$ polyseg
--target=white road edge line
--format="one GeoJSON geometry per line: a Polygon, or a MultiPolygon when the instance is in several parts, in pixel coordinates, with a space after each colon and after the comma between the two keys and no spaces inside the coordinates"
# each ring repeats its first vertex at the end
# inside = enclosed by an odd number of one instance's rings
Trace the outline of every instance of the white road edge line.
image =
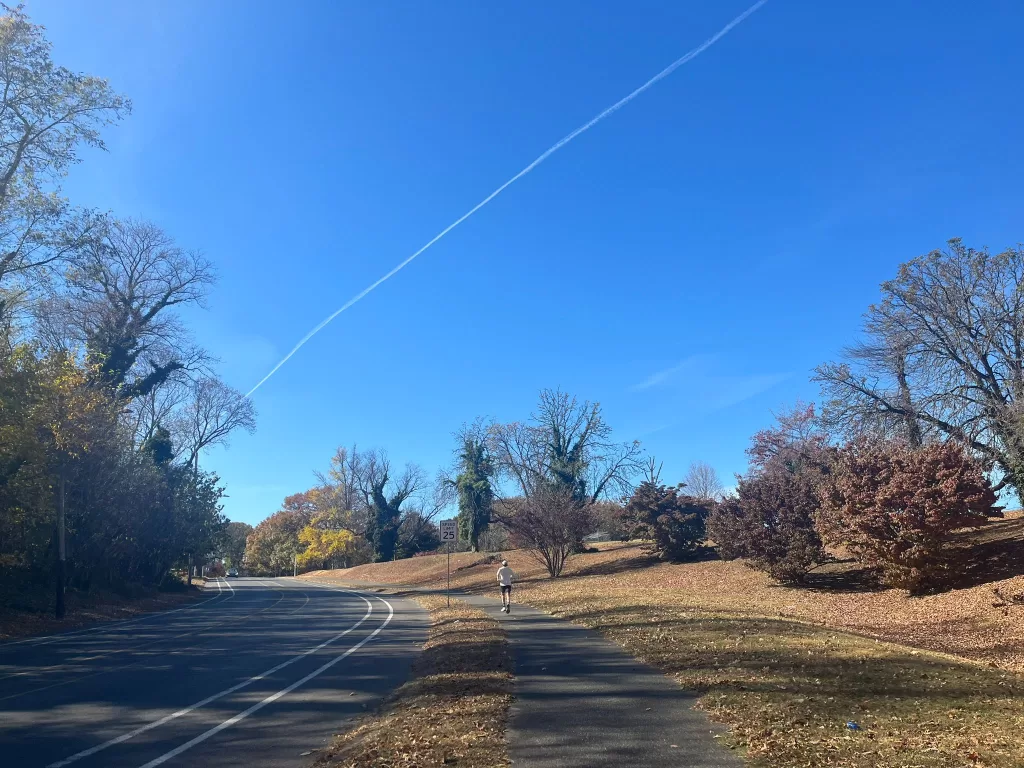
{"type": "Polygon", "coordinates": [[[50,764],[45,768],[62,768],[111,747],[124,742],[202,707],[212,702],[246,687],[257,681],[269,676],[336,641],[356,629],[372,615],[372,603],[364,597],[354,592],[348,592],[363,600],[367,605],[367,612],[358,622],[317,646],[290,658],[276,666],[189,706],[107,741],[50,764]]]}
{"type": "Polygon", "coordinates": [[[388,616],[383,623],[364,639],[349,649],[291,685],[266,698],[242,712],[234,716],[185,743],[145,764],[140,768],[154,768],[179,755],[220,732],[234,725],[265,706],[283,697],[329,669],[365,645],[384,629],[393,618],[394,610],[389,602],[379,597],[373,596],[388,607],[388,616]]]}

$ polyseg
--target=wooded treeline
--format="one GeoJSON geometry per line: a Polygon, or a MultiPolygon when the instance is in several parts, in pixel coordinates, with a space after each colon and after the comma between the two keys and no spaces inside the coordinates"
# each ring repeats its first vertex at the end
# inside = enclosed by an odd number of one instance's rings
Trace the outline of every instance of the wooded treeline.
{"type": "Polygon", "coordinates": [[[61,192],[61,181],[78,161],[82,147],[104,148],[103,132],[130,114],[132,104],[101,78],[74,72],[53,62],[43,28],[32,24],[21,8],[5,8],[0,20],[0,458],[0,579],[5,587],[1,599],[24,600],[37,586],[58,581],[58,602],[64,585],[124,588],[163,583],[173,567],[206,557],[223,543],[219,480],[199,467],[201,454],[239,428],[253,430],[256,416],[251,403],[216,377],[210,356],[196,345],[177,311],[201,304],[214,280],[213,268],[200,252],[184,248],[155,224],[74,205],[61,192]]]}

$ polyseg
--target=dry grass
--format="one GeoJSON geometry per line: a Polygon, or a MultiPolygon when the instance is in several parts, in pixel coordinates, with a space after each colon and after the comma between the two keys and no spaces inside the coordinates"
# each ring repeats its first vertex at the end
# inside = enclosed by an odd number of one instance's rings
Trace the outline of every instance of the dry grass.
{"type": "Polygon", "coordinates": [[[499,768],[509,765],[505,733],[512,688],[512,664],[504,631],[495,620],[457,600],[447,609],[444,597],[424,596],[416,598],[430,611],[431,623],[428,639],[413,668],[413,679],[401,687],[379,712],[339,738],[315,761],[318,768],[425,768],[432,766],[462,766],[466,768],[499,768]]]}
{"type": "MultiPolygon", "coordinates": [[[[747,616],[797,620],[995,664],[1002,668],[1024,673],[1024,575],[1016,575],[939,594],[912,598],[900,589],[871,590],[830,578],[833,574],[820,574],[813,589],[784,587],[741,562],[708,561],[683,564],[653,563],[639,545],[606,545],[600,552],[582,555],[570,560],[562,580],[549,581],[543,568],[523,552],[506,554],[518,576],[517,599],[540,605],[553,590],[576,589],[582,594],[651,594],[658,603],[747,616]]],[[[432,556],[384,564],[359,566],[345,571],[317,572],[316,578],[441,586],[445,578],[445,556],[432,556]]],[[[493,590],[495,564],[470,565],[483,556],[465,553],[452,556],[452,587],[472,591],[493,590]]],[[[1005,532],[1004,540],[1016,542],[1024,531],[1024,519],[992,524],[982,543],[988,547],[996,533],[1005,532]]],[[[1024,570],[1024,539],[1016,557],[1018,570],[1024,570]]]]}

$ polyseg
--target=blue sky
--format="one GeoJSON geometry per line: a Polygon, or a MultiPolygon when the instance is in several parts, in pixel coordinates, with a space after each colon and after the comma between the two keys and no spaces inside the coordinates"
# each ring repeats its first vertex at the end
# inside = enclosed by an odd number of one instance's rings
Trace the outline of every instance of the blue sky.
{"type": "MultiPolygon", "coordinates": [[[[773,0],[712,48],[558,153],[319,334],[255,394],[260,429],[205,458],[228,486],[227,515],[254,523],[276,510],[284,495],[310,487],[338,444],[383,447],[399,462],[414,461],[431,470],[450,460],[453,429],[474,418],[525,419],[542,387],[558,387],[602,403],[618,437],[641,440],[674,482],[694,459],[710,461],[725,479],[744,469],[748,436],[771,421],[771,411],[817,394],[808,372],[855,338],[861,314],[899,263],[960,235],[970,244],[998,249],[1022,240],[1023,8],[1015,1],[828,3],[773,0]]],[[[438,3],[362,2],[66,2],[28,0],[28,13],[48,27],[56,61],[106,78],[135,101],[135,114],[107,134],[109,153],[88,152],[64,187],[74,202],[150,219],[215,262],[220,277],[205,310],[188,313],[200,341],[222,360],[221,373],[235,387],[247,391],[316,323],[406,257],[558,140],[722,27],[750,4],[743,1],[438,3]]]]}

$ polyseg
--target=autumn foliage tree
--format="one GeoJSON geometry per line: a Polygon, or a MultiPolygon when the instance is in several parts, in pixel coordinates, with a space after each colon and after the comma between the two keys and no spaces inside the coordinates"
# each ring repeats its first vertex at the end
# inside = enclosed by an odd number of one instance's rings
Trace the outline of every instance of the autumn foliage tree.
{"type": "Polygon", "coordinates": [[[298,555],[298,566],[309,567],[313,566],[323,568],[348,567],[348,557],[355,546],[356,538],[351,528],[351,514],[338,509],[328,509],[315,514],[307,525],[298,532],[298,541],[305,549],[298,555]]]}
{"type": "Polygon", "coordinates": [[[828,543],[845,547],[863,562],[879,568],[885,583],[918,593],[942,585],[957,567],[959,550],[951,545],[950,534],[955,530],[984,524],[997,498],[982,467],[963,447],[953,442],[927,444],[917,449],[905,443],[870,441],[850,445],[836,452],[834,475],[818,518],[818,526],[828,543]]]}
{"type": "Polygon", "coordinates": [[[258,524],[248,538],[246,544],[244,562],[246,568],[256,574],[279,575],[292,569],[295,560],[304,548],[299,539],[300,532],[309,525],[318,511],[316,495],[308,491],[285,497],[283,508],[258,524]]]}

